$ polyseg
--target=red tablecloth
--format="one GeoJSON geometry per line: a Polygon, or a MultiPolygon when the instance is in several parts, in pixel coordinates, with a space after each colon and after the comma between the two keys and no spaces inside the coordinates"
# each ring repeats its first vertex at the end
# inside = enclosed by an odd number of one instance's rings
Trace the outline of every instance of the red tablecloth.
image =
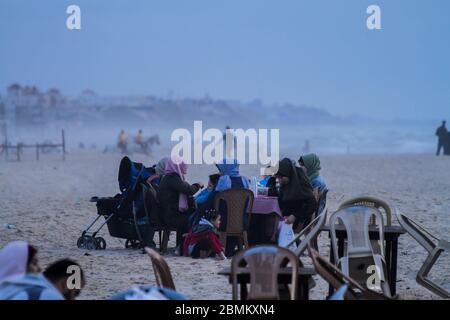
{"type": "Polygon", "coordinates": [[[254,200],[252,210],[252,214],[269,214],[274,212],[281,216],[281,211],[278,202],[278,198],[276,197],[264,196],[259,196],[254,198],[254,200]]]}

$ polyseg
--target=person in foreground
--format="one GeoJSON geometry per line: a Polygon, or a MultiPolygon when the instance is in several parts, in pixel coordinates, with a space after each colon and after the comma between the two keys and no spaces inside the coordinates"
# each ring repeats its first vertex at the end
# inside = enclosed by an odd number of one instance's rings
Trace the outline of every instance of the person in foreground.
{"type": "Polygon", "coordinates": [[[184,256],[190,256],[193,258],[198,258],[215,257],[221,260],[226,259],[223,245],[220,241],[218,235],[216,233],[220,226],[220,215],[216,210],[212,209],[207,211],[197,224],[193,226],[192,230],[189,233],[184,240],[183,252],[184,256]]]}
{"type": "Polygon", "coordinates": [[[27,273],[37,273],[41,271],[39,264],[37,253],[37,249],[24,241],[12,241],[0,250],[0,283],[6,279],[23,276],[27,273]]]}
{"type": "Polygon", "coordinates": [[[295,166],[295,162],[288,158],[284,158],[279,162],[278,171],[275,175],[281,184],[279,199],[280,206],[283,216],[287,217],[286,222],[293,224],[294,230],[301,230],[301,228],[309,223],[317,207],[317,203],[313,193],[313,189],[308,178],[302,169],[295,166]]]}
{"type": "Polygon", "coordinates": [[[5,246],[0,252],[0,300],[62,300],[66,299],[71,300],[76,297],[84,286],[85,282],[82,270],[76,262],[67,259],[58,261],[49,266],[42,275],[37,256],[37,250],[23,241],[14,241],[5,246]],[[67,271],[70,266],[78,266],[80,273],[80,279],[79,288],[72,289],[68,288],[68,280],[70,275],[67,271]]]}

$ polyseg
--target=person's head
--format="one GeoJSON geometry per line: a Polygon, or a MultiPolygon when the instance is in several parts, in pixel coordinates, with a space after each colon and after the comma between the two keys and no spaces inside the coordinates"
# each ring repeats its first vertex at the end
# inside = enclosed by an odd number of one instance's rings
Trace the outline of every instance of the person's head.
{"type": "Polygon", "coordinates": [[[177,173],[180,177],[185,178],[183,177],[187,174],[187,170],[188,166],[181,157],[175,156],[171,156],[167,161],[165,168],[165,173],[168,174],[173,173],[177,173]]]}
{"type": "Polygon", "coordinates": [[[125,132],[123,128],[120,133],[122,134],[126,133],[125,132]]]}
{"type": "Polygon", "coordinates": [[[321,169],[321,165],[319,157],[315,154],[312,153],[301,156],[298,161],[299,165],[305,168],[308,173],[318,173],[321,169]]]}
{"type": "Polygon", "coordinates": [[[221,175],[219,174],[211,174],[213,175],[209,175],[209,179],[208,183],[207,188],[211,190],[217,183],[221,175]]]}
{"type": "Polygon", "coordinates": [[[276,172],[276,168],[269,165],[264,168],[263,177],[272,177],[276,172]]]}
{"type": "Polygon", "coordinates": [[[163,157],[162,159],[158,161],[158,162],[155,166],[155,172],[160,175],[164,175],[166,166],[169,159],[169,157],[163,157]]]}
{"type": "Polygon", "coordinates": [[[211,222],[211,223],[216,229],[220,228],[221,221],[221,217],[219,212],[218,212],[214,209],[209,209],[211,210],[207,210],[204,215],[204,218],[211,222]]]}
{"type": "Polygon", "coordinates": [[[36,248],[30,245],[28,245],[28,249],[27,266],[27,273],[38,273],[42,271],[40,267],[36,248]]]}
{"type": "Polygon", "coordinates": [[[37,250],[24,241],[12,241],[0,250],[0,281],[7,278],[11,277],[22,276],[30,272],[37,272],[37,273],[41,271],[37,255],[37,250]]]}
{"type": "Polygon", "coordinates": [[[278,170],[275,174],[276,177],[280,178],[284,177],[288,177],[288,178],[293,174],[294,166],[293,162],[291,159],[287,158],[283,158],[283,159],[279,161],[278,166],[278,170]]]}
{"type": "Polygon", "coordinates": [[[44,271],[44,275],[65,298],[67,300],[74,300],[80,293],[82,289],[85,285],[85,279],[84,274],[79,264],[69,259],[63,259],[57,261],[53,263],[44,271]]]}
{"type": "Polygon", "coordinates": [[[446,125],[446,121],[444,119],[442,122],[443,127],[444,126],[446,125]]]}
{"type": "Polygon", "coordinates": [[[143,130],[141,129],[139,129],[138,133],[141,134],[142,134],[143,130]]]}

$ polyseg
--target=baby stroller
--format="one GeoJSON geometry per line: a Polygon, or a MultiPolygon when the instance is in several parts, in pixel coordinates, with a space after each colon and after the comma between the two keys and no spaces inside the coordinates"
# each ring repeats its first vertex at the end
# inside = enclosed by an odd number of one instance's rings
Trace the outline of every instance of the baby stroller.
{"type": "Polygon", "coordinates": [[[107,225],[110,235],[117,238],[126,239],[125,248],[139,248],[143,242],[139,228],[139,224],[149,224],[148,220],[142,219],[146,217],[146,213],[144,206],[142,192],[142,186],[153,173],[151,168],[146,168],[140,163],[132,162],[126,155],[121,161],[119,169],[118,180],[121,193],[113,197],[102,198],[92,197],[90,201],[96,203],[98,216],[95,219],[82,233],[77,242],[77,247],[90,250],[102,250],[106,248],[106,242],[104,238],[96,236],[105,224],[107,225]],[[102,216],[106,220],[93,232],[88,232],[102,216]]]}

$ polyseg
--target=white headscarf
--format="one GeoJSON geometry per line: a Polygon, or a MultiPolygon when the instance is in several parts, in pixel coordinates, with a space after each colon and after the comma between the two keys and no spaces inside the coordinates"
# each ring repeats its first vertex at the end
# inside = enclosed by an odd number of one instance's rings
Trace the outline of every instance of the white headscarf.
{"type": "Polygon", "coordinates": [[[24,241],[13,241],[4,246],[0,251],[0,282],[7,278],[25,275],[27,270],[28,252],[28,243],[24,241]]]}

